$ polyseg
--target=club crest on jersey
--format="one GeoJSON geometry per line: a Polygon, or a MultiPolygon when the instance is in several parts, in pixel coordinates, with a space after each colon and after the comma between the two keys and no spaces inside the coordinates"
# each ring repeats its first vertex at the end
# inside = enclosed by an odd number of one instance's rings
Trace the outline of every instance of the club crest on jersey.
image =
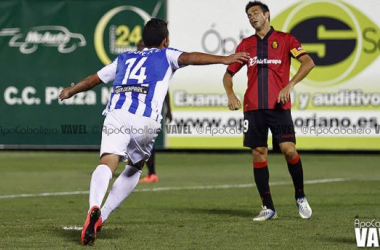
{"type": "Polygon", "coordinates": [[[273,41],[271,45],[271,46],[273,49],[277,49],[278,47],[279,46],[277,41],[273,41]]]}

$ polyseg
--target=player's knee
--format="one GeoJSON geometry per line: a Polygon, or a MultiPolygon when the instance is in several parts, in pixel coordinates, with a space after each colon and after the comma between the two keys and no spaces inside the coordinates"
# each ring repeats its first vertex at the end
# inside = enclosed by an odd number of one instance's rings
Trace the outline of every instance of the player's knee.
{"type": "Polygon", "coordinates": [[[138,167],[133,165],[128,165],[130,164],[126,165],[125,170],[127,171],[122,172],[128,177],[130,177],[134,175],[139,171],[140,171],[142,170],[138,167]]]}
{"type": "Polygon", "coordinates": [[[144,166],[145,162],[146,161],[142,160],[136,163],[134,163],[130,160],[128,160],[128,165],[132,166],[140,170],[142,170],[144,166]]]}
{"type": "Polygon", "coordinates": [[[286,159],[286,160],[290,161],[288,160],[292,160],[297,156],[297,152],[295,148],[296,147],[290,147],[288,148],[287,148],[282,151],[284,156],[286,159]]]}
{"type": "Polygon", "coordinates": [[[263,162],[267,160],[267,155],[268,151],[266,147],[259,147],[257,148],[256,148],[252,150],[252,154],[254,159],[254,162],[263,162]]]}
{"type": "Polygon", "coordinates": [[[298,154],[295,147],[295,143],[291,142],[284,142],[279,144],[281,150],[286,160],[289,161],[293,160],[297,155],[298,154]]]}
{"type": "Polygon", "coordinates": [[[112,172],[113,173],[115,172],[118,166],[119,161],[119,157],[118,155],[108,154],[103,154],[100,159],[99,164],[108,166],[112,172]]]}

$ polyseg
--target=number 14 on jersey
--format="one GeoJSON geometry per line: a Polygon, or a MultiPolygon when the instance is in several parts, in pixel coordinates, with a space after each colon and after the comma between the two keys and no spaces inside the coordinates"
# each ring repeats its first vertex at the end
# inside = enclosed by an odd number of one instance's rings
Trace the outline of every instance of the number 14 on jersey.
{"type": "Polygon", "coordinates": [[[127,67],[124,78],[122,82],[123,85],[127,84],[127,81],[130,79],[137,80],[138,82],[138,84],[142,84],[147,77],[146,74],[146,67],[142,67],[145,62],[147,59],[147,57],[142,57],[136,64],[137,58],[133,58],[126,60],[125,65],[127,65],[127,67]]]}

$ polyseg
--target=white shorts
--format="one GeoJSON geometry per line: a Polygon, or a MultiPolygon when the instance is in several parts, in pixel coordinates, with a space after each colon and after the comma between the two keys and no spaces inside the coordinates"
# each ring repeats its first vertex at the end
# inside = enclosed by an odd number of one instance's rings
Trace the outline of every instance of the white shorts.
{"type": "Polygon", "coordinates": [[[108,112],[103,125],[100,158],[104,153],[120,155],[120,161],[126,161],[130,159],[134,165],[142,160],[147,161],[149,158],[156,138],[161,128],[160,123],[150,118],[136,115],[130,113],[126,110],[117,109],[108,112]]]}

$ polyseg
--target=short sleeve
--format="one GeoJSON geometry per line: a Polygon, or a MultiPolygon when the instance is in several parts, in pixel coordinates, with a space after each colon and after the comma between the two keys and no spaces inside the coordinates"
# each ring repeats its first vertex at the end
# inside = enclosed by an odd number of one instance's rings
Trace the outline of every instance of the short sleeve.
{"type": "Polygon", "coordinates": [[[175,50],[177,49],[167,48],[166,51],[166,55],[167,59],[173,70],[176,70],[180,68],[180,64],[179,66],[178,61],[179,56],[183,53],[183,51],[175,50]]]}
{"type": "Polygon", "coordinates": [[[117,61],[118,59],[116,58],[113,62],[107,65],[97,72],[98,77],[103,81],[101,82],[108,83],[114,81],[116,76],[117,61]]]}
{"type": "Polygon", "coordinates": [[[302,47],[299,41],[293,36],[289,34],[290,46],[290,53],[292,57],[297,58],[298,58],[303,55],[307,53],[306,52],[302,47]]]}
{"type": "MultiPolygon", "coordinates": [[[[233,76],[242,68],[244,64],[240,63],[234,63],[230,65],[227,68],[227,72],[232,76],[233,76]]],[[[235,53],[242,52],[244,52],[242,42],[237,46],[237,47],[235,51],[235,53]]]]}

